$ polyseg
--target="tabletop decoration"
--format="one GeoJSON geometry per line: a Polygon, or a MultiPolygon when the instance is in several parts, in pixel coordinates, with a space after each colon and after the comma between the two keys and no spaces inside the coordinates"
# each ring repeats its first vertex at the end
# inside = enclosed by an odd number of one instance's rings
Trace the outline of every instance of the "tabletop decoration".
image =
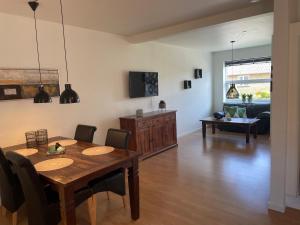
{"type": "Polygon", "coordinates": [[[36,170],[40,172],[43,172],[56,170],[64,168],[69,166],[73,164],[74,161],[72,159],[68,158],[53,158],[55,159],[51,159],[40,162],[34,165],[36,170]]]}
{"type": "Polygon", "coordinates": [[[66,150],[65,152],[65,148],[58,143],[54,144],[56,145],[52,145],[48,147],[47,155],[54,155],[65,154],[66,150]]]}
{"type": "Polygon", "coordinates": [[[115,148],[108,146],[96,146],[98,147],[94,147],[88,148],[82,151],[82,154],[85,155],[91,156],[107,154],[115,150],[113,149],[115,148]]]}

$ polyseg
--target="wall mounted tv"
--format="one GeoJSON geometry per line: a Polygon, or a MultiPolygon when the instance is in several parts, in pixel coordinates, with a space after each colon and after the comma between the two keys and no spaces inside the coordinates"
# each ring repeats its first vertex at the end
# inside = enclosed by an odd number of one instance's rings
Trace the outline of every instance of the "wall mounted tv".
{"type": "Polygon", "coordinates": [[[130,71],[129,74],[129,94],[130,98],[144,97],[157,96],[158,96],[158,73],[156,72],[136,72],[130,71]]]}

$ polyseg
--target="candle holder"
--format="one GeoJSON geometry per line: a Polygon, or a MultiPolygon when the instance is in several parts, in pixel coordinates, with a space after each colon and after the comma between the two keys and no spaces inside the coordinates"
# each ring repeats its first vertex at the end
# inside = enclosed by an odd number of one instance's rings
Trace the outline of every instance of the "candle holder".
{"type": "Polygon", "coordinates": [[[36,137],[37,145],[43,145],[48,144],[48,133],[46,129],[39,129],[41,130],[37,130],[36,133],[36,137]]]}
{"type": "Polygon", "coordinates": [[[27,148],[32,148],[37,147],[36,131],[29,131],[25,133],[26,140],[26,144],[27,148]]]}

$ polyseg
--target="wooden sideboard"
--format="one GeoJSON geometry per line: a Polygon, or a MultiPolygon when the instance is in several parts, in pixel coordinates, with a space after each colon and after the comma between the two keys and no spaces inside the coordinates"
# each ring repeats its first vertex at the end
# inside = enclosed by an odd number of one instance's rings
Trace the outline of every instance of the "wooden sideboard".
{"type": "Polygon", "coordinates": [[[134,115],[120,118],[120,125],[121,129],[131,130],[132,134],[129,141],[129,149],[134,150],[141,154],[142,159],[146,158],[158,153],[177,146],[177,136],[176,115],[176,111],[156,111],[154,112],[145,113],[142,117],[138,117],[134,115]]]}

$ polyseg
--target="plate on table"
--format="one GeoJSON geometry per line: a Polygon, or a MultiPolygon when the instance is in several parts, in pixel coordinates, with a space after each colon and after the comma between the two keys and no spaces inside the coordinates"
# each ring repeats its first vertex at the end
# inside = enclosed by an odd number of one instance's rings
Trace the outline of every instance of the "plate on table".
{"type": "Polygon", "coordinates": [[[73,164],[74,161],[72,159],[66,158],[53,158],[55,159],[51,159],[40,162],[34,165],[35,169],[40,172],[51,171],[65,168],[73,164]]]}
{"type": "Polygon", "coordinates": [[[109,146],[96,146],[98,147],[94,147],[88,148],[82,151],[82,154],[85,155],[91,156],[107,154],[112,152],[113,150],[114,152],[114,148],[109,146]]]}
{"type": "Polygon", "coordinates": [[[28,156],[30,156],[36,154],[38,151],[38,149],[32,148],[23,148],[25,149],[20,149],[13,151],[25,157],[28,156]]]}
{"type": "Polygon", "coordinates": [[[77,140],[69,139],[65,139],[67,140],[62,140],[54,141],[48,144],[48,146],[53,146],[57,144],[55,143],[58,143],[62,146],[64,147],[76,144],[77,142],[77,140]]]}

